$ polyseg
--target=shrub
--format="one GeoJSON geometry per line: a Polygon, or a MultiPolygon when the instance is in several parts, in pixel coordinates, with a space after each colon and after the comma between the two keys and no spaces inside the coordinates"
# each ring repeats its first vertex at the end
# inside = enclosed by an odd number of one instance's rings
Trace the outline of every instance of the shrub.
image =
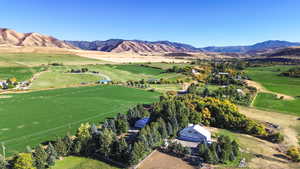
{"type": "Polygon", "coordinates": [[[276,143],[280,143],[284,141],[284,137],[281,133],[277,132],[279,133],[276,133],[269,135],[270,141],[276,143]]]}
{"type": "Polygon", "coordinates": [[[291,159],[295,162],[299,162],[300,160],[300,148],[295,146],[293,146],[289,148],[287,152],[287,155],[291,157],[291,159]]]}

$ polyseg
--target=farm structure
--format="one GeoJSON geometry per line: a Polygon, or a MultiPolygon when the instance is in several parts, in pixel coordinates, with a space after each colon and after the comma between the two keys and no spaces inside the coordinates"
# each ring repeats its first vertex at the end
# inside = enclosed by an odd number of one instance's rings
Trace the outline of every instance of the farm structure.
{"type": "Polygon", "coordinates": [[[178,139],[186,141],[196,142],[205,143],[211,143],[211,133],[203,127],[197,124],[196,125],[190,124],[189,124],[189,126],[185,128],[180,131],[178,139]]]}

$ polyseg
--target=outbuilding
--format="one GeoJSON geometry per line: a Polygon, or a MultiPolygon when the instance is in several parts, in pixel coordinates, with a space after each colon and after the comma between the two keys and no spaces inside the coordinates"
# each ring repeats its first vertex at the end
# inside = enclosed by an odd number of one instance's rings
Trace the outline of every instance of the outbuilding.
{"type": "Polygon", "coordinates": [[[211,134],[208,130],[201,126],[197,124],[198,125],[189,124],[189,126],[181,130],[179,134],[179,138],[178,139],[186,141],[196,142],[205,143],[211,143],[211,134]]]}
{"type": "Polygon", "coordinates": [[[107,84],[111,82],[111,80],[99,80],[98,83],[103,84],[107,84]]]}
{"type": "Polygon", "coordinates": [[[137,128],[143,128],[144,127],[149,123],[150,119],[151,118],[143,118],[141,119],[136,121],[134,126],[137,128]]]}

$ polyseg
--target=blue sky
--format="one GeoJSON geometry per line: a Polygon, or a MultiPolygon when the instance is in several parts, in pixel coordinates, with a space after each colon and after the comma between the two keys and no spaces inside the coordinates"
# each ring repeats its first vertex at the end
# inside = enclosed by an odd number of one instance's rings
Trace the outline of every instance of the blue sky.
{"type": "Polygon", "coordinates": [[[0,11],[0,27],[4,27],[14,29],[20,32],[38,32],[51,35],[60,39],[73,40],[104,40],[112,38],[150,40],[167,40],[188,43],[198,47],[208,46],[245,45],[267,40],[284,40],[300,42],[300,14],[299,10],[300,4],[300,0],[1,0],[0,11]]]}

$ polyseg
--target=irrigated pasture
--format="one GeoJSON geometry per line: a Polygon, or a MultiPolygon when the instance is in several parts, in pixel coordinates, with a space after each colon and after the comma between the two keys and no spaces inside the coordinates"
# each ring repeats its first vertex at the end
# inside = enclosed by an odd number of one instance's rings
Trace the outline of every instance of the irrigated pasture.
{"type": "Polygon", "coordinates": [[[291,68],[291,66],[273,66],[269,67],[250,68],[246,70],[251,79],[255,81],[260,83],[265,88],[270,91],[283,94],[294,97],[294,99],[287,100],[278,98],[274,95],[269,93],[259,93],[256,98],[254,102],[254,106],[265,109],[288,113],[296,114],[300,115],[300,78],[295,78],[289,77],[279,76],[280,73],[287,70],[291,68]]]}
{"type": "Polygon", "coordinates": [[[0,142],[4,142],[9,154],[10,154],[16,151],[22,151],[28,145],[33,146],[44,141],[52,139],[58,136],[64,135],[68,132],[73,132],[78,127],[80,123],[88,122],[99,122],[107,117],[111,117],[119,113],[123,113],[130,107],[140,103],[152,102],[158,98],[158,94],[154,92],[150,92],[142,90],[117,86],[97,86],[93,87],[68,88],[34,92],[28,93],[12,94],[7,98],[0,98],[0,142]]]}
{"type": "Polygon", "coordinates": [[[9,78],[15,77],[17,80],[18,81],[22,81],[30,79],[34,74],[43,70],[45,69],[42,67],[0,67],[0,78],[1,80],[5,80],[9,78]]]}

